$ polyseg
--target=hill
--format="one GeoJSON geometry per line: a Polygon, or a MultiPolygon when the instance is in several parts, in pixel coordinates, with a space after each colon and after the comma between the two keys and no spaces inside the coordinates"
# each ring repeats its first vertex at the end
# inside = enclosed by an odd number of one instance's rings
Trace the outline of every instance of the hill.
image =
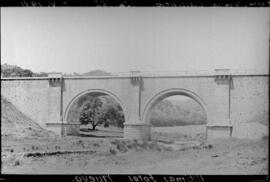
{"type": "Polygon", "coordinates": [[[56,136],[51,132],[46,130],[40,126],[35,122],[25,115],[20,111],[10,102],[5,98],[1,95],[1,136],[9,136],[21,138],[22,137],[43,137],[56,136]]]}
{"type": "MultiPolygon", "coordinates": [[[[1,64],[1,77],[47,77],[48,75],[48,73],[44,72],[37,73],[32,71],[29,69],[24,69],[18,66],[14,65],[10,65],[5,63],[6,64],[1,64]]],[[[94,70],[86,73],[80,74],[75,72],[71,74],[63,73],[64,76],[109,76],[113,75],[111,73],[100,70],[94,70]]]]}
{"type": "Polygon", "coordinates": [[[84,76],[111,76],[111,73],[100,70],[95,70],[82,74],[84,76]]]}
{"type": "Polygon", "coordinates": [[[181,101],[165,99],[159,103],[152,109],[150,119],[150,123],[154,126],[178,126],[196,124],[206,124],[206,118],[204,113],[202,109],[197,103],[190,99],[181,101]]]}
{"type": "Polygon", "coordinates": [[[28,69],[24,69],[18,66],[14,65],[5,64],[1,64],[1,77],[47,77],[48,75],[48,74],[43,72],[39,73],[35,73],[32,71],[28,69]]]}

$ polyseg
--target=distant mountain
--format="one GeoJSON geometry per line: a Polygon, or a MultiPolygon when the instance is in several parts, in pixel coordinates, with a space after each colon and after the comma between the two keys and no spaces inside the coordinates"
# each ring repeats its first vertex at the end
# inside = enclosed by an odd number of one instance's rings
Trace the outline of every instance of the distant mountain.
{"type": "Polygon", "coordinates": [[[112,74],[111,73],[100,70],[95,70],[82,74],[84,76],[111,76],[112,74]]]}

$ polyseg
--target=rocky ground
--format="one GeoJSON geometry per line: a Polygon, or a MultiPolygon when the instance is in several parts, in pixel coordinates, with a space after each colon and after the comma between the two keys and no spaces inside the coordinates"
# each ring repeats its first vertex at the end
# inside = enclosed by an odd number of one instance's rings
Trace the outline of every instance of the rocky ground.
{"type": "Polygon", "coordinates": [[[143,142],[134,140],[130,141],[121,139],[96,139],[76,137],[66,137],[62,138],[22,138],[18,139],[12,138],[2,138],[2,174],[74,174],[83,173],[87,174],[110,173],[116,174],[133,173],[170,174],[267,174],[268,168],[268,136],[257,140],[243,139],[222,139],[210,141],[206,143],[198,142],[186,142],[178,143],[158,142],[154,141],[150,142],[143,142]]]}

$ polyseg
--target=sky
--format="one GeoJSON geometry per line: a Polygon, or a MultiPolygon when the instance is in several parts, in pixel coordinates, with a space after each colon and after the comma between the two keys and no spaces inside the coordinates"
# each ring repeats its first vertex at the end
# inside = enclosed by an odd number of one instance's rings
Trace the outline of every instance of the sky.
{"type": "Polygon", "coordinates": [[[197,7],[119,7],[33,7],[26,8],[18,7],[16,8],[1,8],[1,64],[5,63],[19,66],[26,69],[30,69],[35,72],[46,72],[83,73],[98,69],[110,72],[125,72],[134,70],[151,71],[211,70],[224,68],[235,69],[267,69],[269,62],[269,26],[270,12],[269,8],[197,7]]]}

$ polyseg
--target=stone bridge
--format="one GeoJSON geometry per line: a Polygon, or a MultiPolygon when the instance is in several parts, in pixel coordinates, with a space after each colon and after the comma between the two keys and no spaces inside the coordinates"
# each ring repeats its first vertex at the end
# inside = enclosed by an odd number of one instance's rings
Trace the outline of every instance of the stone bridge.
{"type": "Polygon", "coordinates": [[[133,71],[128,73],[114,74],[111,76],[64,76],[60,73],[51,73],[49,77],[13,78],[1,78],[1,96],[5,97],[10,101],[25,114],[42,126],[63,135],[68,134],[76,134],[79,130],[79,124],[73,124],[67,123],[67,117],[72,103],[82,96],[89,93],[97,96],[102,95],[108,95],[115,99],[121,106],[123,110],[125,118],[124,129],[124,138],[150,140],[150,131],[149,114],[152,107],[164,98],[175,95],[184,95],[196,101],[203,109],[207,117],[206,133],[209,138],[222,137],[237,136],[237,130],[235,130],[233,125],[254,120],[258,116],[269,111],[268,104],[268,98],[269,74],[267,70],[259,71],[255,70],[235,70],[219,69],[211,71],[181,72],[145,72],[133,71]]]}

